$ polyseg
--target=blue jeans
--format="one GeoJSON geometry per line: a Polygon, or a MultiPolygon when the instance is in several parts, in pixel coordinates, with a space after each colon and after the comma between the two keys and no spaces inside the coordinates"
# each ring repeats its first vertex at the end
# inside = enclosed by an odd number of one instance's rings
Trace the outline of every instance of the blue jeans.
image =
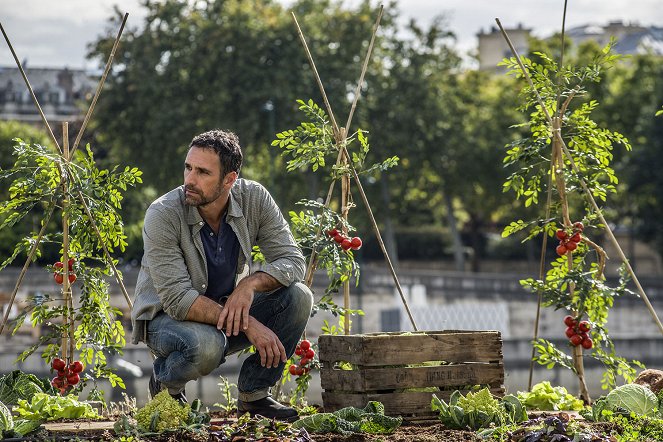
{"type": "MultiPolygon", "coordinates": [[[[162,311],[148,323],[147,344],[155,355],[154,372],[156,379],[173,394],[183,391],[186,382],[197,379],[208,374],[224,362],[226,356],[252,346],[244,333],[228,337],[214,325],[188,321],[176,321],[162,311]]],[[[312,294],[309,288],[301,282],[279,289],[272,293],[256,293],[249,314],[269,328],[277,335],[284,347],[289,358],[292,355],[310,316],[312,304],[312,294]]],[[[241,368],[238,381],[239,399],[243,401],[254,401],[269,396],[269,389],[280,379],[284,366],[284,362],[274,369],[261,366],[259,353],[253,353],[245,360],[241,368]]]]}

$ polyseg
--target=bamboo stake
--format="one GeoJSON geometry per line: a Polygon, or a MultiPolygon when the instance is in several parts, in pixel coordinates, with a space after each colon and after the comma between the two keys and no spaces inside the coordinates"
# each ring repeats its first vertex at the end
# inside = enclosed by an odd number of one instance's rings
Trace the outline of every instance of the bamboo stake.
{"type": "MultiPolygon", "coordinates": [[[[663,326],[648,298],[634,271],[617,240],[604,217],[594,198],[581,175],[579,170],[559,131],[554,131],[552,136],[558,139],[562,150],[571,164],[573,170],[578,176],[579,181],[588,200],[602,224],[606,226],[606,232],[610,240],[616,249],[620,257],[637,288],[651,315],[663,335],[663,326]]],[[[530,86],[534,91],[545,117],[552,128],[552,119],[546,108],[544,103],[534,85],[529,74],[516,50],[501,24],[498,18],[496,21],[501,31],[517,61],[524,75],[530,86]]]]}
{"type": "MultiPolygon", "coordinates": [[[[109,261],[111,268],[130,309],[133,310],[133,304],[124,285],[119,273],[116,268],[112,258],[107,248],[92,216],[88,206],[81,191],[78,189],[77,196],[84,208],[99,239],[106,257],[109,261]]],[[[57,148],[61,156],[63,155],[62,150],[49,125],[36,97],[23,68],[4,29],[0,22],[0,29],[14,57],[16,63],[22,75],[28,89],[31,95],[44,124],[46,127],[52,140],[57,148]]],[[[125,18],[122,23],[120,32],[121,32],[128,14],[125,14],[125,18]]],[[[93,106],[92,105],[87,113],[91,115],[93,106]]],[[[75,176],[70,173],[66,165],[68,175],[72,177],[75,176]]],[[[112,56],[108,61],[112,63],[112,56]]],[[[99,94],[102,87],[98,87],[99,94]]]]}
{"type": "Polygon", "coordinates": [[[0,335],[2,332],[6,324],[17,293],[22,283],[24,277],[30,264],[33,260],[34,256],[49,223],[55,208],[56,203],[55,198],[52,198],[47,209],[47,214],[44,222],[29,252],[26,260],[17,279],[15,286],[10,297],[10,299],[0,327],[0,335]]]}
{"type": "MultiPolygon", "coordinates": [[[[369,203],[362,186],[357,173],[350,161],[348,165],[352,173],[367,211],[372,224],[373,229],[384,256],[409,318],[415,331],[418,330],[399,281],[387,252],[369,203]]],[[[322,95],[336,134],[340,133],[335,119],[320,77],[309,49],[300,27],[297,21],[294,12],[292,16],[298,31],[298,34],[303,45],[322,95]]],[[[339,149],[343,152],[339,152],[339,156],[342,154],[349,156],[344,142],[339,144],[339,149]]],[[[306,272],[310,274],[313,272],[306,272]]]]}
{"type": "Polygon", "coordinates": [[[61,156],[62,154],[62,150],[55,137],[48,122],[42,109],[37,99],[33,89],[11,43],[0,21],[0,29],[5,39],[14,58],[20,72],[26,84],[28,90],[39,113],[43,123],[46,128],[51,139],[58,150],[61,156]]]}
{"type": "MultiPolygon", "coordinates": [[[[373,28],[372,35],[362,68],[355,92],[350,114],[349,114],[345,127],[346,134],[350,127],[355,107],[361,95],[361,88],[372,52],[376,35],[377,33],[383,12],[383,5],[381,5],[379,13],[373,28]]],[[[318,255],[317,250],[313,249],[308,263],[304,281],[307,286],[311,288],[314,273],[317,267],[318,259],[318,255]]],[[[298,29],[298,33],[309,58],[309,61],[314,67],[315,65],[309,51],[301,29],[298,24],[296,18],[293,13],[293,18],[298,29]]],[[[324,207],[329,207],[336,181],[332,180],[329,187],[325,201],[324,207]]],[[[335,165],[340,165],[343,155],[339,149],[335,165]]],[[[322,235],[322,226],[319,226],[316,235],[316,240],[322,235]]],[[[324,94],[324,87],[321,92],[324,94]]],[[[313,70],[317,73],[317,68],[313,70]]],[[[327,111],[331,112],[330,107],[327,111]]],[[[321,81],[317,84],[321,85],[321,81]]]]}
{"type": "MultiPolygon", "coordinates": [[[[350,207],[349,203],[350,185],[350,178],[348,175],[344,174],[341,179],[341,216],[347,223],[350,207]]],[[[350,292],[349,279],[343,282],[344,308],[346,312],[346,315],[344,323],[344,331],[346,335],[350,335],[350,319],[347,313],[350,308],[350,292]]],[[[347,156],[343,156],[343,164],[347,164],[349,160],[347,156]]],[[[344,225],[343,230],[344,235],[347,236],[349,230],[344,225]]],[[[340,128],[344,139],[345,137],[344,128],[340,128]]]]}
{"type": "MultiPolygon", "coordinates": [[[[65,304],[67,308],[64,322],[67,326],[67,331],[63,333],[62,346],[61,346],[63,358],[69,363],[73,362],[74,346],[74,328],[73,305],[71,285],[69,279],[69,268],[68,264],[69,258],[69,218],[68,211],[70,204],[68,193],[67,176],[62,173],[61,180],[61,185],[63,193],[63,198],[62,209],[63,213],[62,217],[63,233],[63,256],[62,260],[63,266],[63,278],[62,291],[65,304]]],[[[68,122],[62,122],[63,145],[63,159],[66,165],[69,157],[68,122]]]]}
{"type": "Polygon", "coordinates": [[[124,28],[128,17],[128,13],[125,13],[108,59],[103,73],[91,103],[85,116],[81,127],[79,130],[71,151],[67,157],[70,161],[78,147],[84,132],[90,119],[99,96],[100,96],[105,81],[109,72],[124,28]]]}

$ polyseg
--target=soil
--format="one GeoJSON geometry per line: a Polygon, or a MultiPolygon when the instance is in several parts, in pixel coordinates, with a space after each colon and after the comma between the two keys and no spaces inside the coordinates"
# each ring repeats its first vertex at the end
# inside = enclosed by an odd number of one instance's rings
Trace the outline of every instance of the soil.
{"type": "MultiPolygon", "coordinates": [[[[429,422],[420,424],[404,424],[393,433],[389,435],[373,435],[355,434],[347,436],[336,434],[310,434],[310,440],[314,442],[367,442],[371,441],[394,442],[435,442],[439,441],[452,442],[473,442],[483,440],[471,432],[446,429],[442,424],[429,422]]],[[[108,427],[109,422],[97,422],[101,428],[97,429],[89,428],[78,428],[72,432],[71,427],[68,431],[64,424],[57,428],[47,432],[43,431],[31,440],[55,440],[60,441],[77,440],[81,441],[88,440],[103,440],[110,441],[116,438],[108,427]]],[[[144,441],[172,442],[183,442],[182,435],[165,434],[158,437],[140,438],[144,441]]],[[[277,439],[259,439],[264,442],[273,442],[277,439]]],[[[209,441],[221,440],[211,436],[209,441]]],[[[238,438],[237,442],[244,442],[238,438]]],[[[78,425],[82,424],[78,420],[78,425]]]]}

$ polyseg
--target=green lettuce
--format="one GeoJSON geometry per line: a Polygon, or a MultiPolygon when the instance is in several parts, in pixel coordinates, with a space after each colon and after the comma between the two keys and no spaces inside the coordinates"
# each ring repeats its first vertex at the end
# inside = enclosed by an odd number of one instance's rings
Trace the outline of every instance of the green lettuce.
{"type": "Polygon", "coordinates": [[[52,396],[45,393],[36,393],[29,402],[23,399],[19,400],[18,406],[13,409],[23,418],[30,420],[47,420],[87,418],[92,419],[97,419],[101,418],[97,412],[92,408],[90,404],[78,401],[75,395],[59,396],[52,396]]]}
{"type": "Polygon", "coordinates": [[[560,386],[553,387],[548,381],[544,381],[533,386],[531,392],[518,392],[517,397],[527,409],[548,411],[569,410],[579,411],[583,409],[584,405],[583,401],[568,393],[564,387],[560,386]]]}
{"type": "Polygon", "coordinates": [[[331,413],[319,413],[309,416],[304,417],[293,423],[293,428],[305,428],[308,432],[315,433],[329,433],[334,432],[348,435],[354,433],[381,434],[391,434],[402,424],[402,417],[390,417],[384,415],[384,406],[380,402],[374,401],[370,401],[363,409],[354,407],[346,407],[331,413]]]}
{"type": "Polygon", "coordinates": [[[452,393],[448,403],[433,395],[431,402],[431,409],[438,412],[440,421],[446,426],[453,429],[471,429],[476,430],[494,425],[499,426],[521,422],[527,420],[526,410],[516,396],[508,395],[501,399],[495,399],[486,387],[476,392],[471,392],[464,396],[457,390],[452,393]]]}

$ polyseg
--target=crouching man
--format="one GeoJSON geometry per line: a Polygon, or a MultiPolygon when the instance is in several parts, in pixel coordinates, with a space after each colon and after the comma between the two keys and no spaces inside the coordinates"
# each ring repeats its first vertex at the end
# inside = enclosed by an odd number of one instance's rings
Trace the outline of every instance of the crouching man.
{"type": "Polygon", "coordinates": [[[144,252],[135,292],[135,302],[132,314],[134,344],[144,341],[156,357],[149,385],[151,398],[164,388],[176,399],[186,402],[185,384],[208,374],[225,361],[227,356],[253,345],[258,350],[244,361],[239,374],[238,415],[248,413],[288,421],[298,418],[296,411],[277,402],[270,395],[270,389],[280,378],[285,362],[293,353],[310,315],[313,295],[302,282],[305,269],[305,261],[279,209],[266,189],[258,183],[238,178],[242,161],[242,153],[237,136],[229,131],[213,130],[193,137],[184,164],[184,184],[165,194],[152,203],[146,212],[143,231],[144,252]],[[266,261],[262,265],[252,262],[252,249],[258,245],[266,261]]]}

